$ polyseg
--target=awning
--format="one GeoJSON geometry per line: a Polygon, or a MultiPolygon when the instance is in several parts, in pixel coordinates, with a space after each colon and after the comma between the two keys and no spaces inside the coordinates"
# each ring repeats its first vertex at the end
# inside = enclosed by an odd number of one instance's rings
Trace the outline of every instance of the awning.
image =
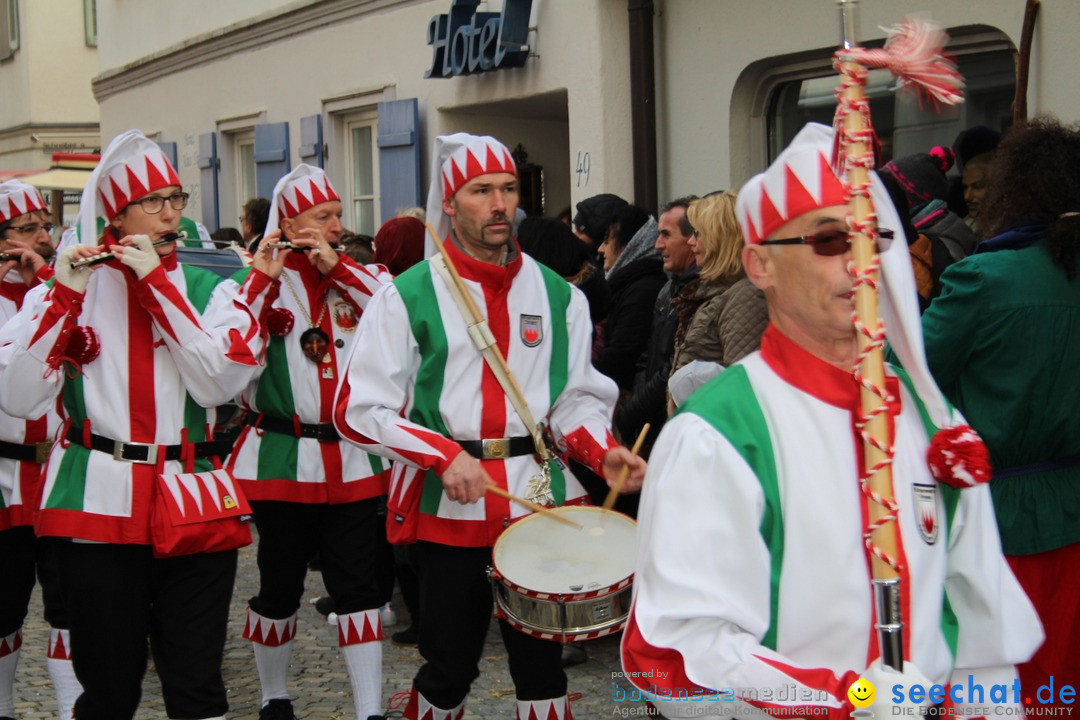
{"type": "Polygon", "coordinates": [[[4,182],[8,180],[25,176],[45,172],[41,169],[30,169],[28,170],[18,170],[0,171],[0,182],[4,182]]]}
{"type": "Polygon", "coordinates": [[[58,190],[81,194],[93,170],[54,168],[40,173],[21,177],[20,180],[41,189],[58,190]]]}

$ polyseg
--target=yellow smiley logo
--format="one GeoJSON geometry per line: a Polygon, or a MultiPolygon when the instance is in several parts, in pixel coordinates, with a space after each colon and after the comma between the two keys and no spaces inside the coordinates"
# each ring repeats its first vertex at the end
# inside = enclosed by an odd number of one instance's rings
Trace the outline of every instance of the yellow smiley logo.
{"type": "Polygon", "coordinates": [[[853,705],[858,708],[865,708],[870,706],[874,702],[876,695],[876,688],[871,682],[862,678],[860,678],[848,688],[848,698],[853,705]]]}

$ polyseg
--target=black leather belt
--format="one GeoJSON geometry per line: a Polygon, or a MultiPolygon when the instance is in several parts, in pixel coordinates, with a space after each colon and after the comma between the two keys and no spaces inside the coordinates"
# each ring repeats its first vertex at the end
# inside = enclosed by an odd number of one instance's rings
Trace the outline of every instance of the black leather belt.
{"type": "Polygon", "coordinates": [[[320,442],[336,442],[341,439],[333,425],[329,423],[318,424],[296,423],[292,421],[265,415],[249,415],[245,419],[245,423],[254,427],[280,434],[296,437],[316,439],[320,442]]]}
{"type": "Polygon", "coordinates": [[[36,443],[23,444],[0,441],[0,457],[43,464],[47,462],[54,442],[50,440],[36,443]]]}
{"type": "Polygon", "coordinates": [[[537,449],[531,436],[520,436],[516,437],[479,440],[455,440],[467,453],[478,459],[503,459],[511,457],[535,454],[537,449]]]}
{"type": "MultiPolygon", "coordinates": [[[[72,425],[66,436],[69,442],[112,455],[115,460],[135,463],[154,464],[163,456],[165,460],[180,460],[185,446],[181,444],[164,446],[146,443],[127,443],[91,433],[89,446],[85,445],[82,429],[72,425]]],[[[219,457],[227,455],[231,449],[231,443],[219,441],[210,441],[190,444],[193,458],[219,457]]]]}

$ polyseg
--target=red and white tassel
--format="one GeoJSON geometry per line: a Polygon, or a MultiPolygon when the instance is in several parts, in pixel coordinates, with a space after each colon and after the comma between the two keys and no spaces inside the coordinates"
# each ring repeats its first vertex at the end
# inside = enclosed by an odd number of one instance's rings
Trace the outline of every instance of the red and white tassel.
{"type": "Polygon", "coordinates": [[[967,424],[941,428],[933,437],[927,453],[928,464],[935,479],[946,484],[959,489],[970,487],[989,481],[992,471],[988,450],[979,435],[967,424]]]}
{"type": "Polygon", "coordinates": [[[838,52],[837,59],[841,62],[855,62],[867,68],[886,68],[896,77],[900,88],[916,92],[918,96],[928,98],[935,102],[953,105],[963,101],[964,82],[953,59],[943,50],[949,36],[944,30],[924,19],[908,18],[888,30],[888,38],[883,49],[855,48],[838,52]]]}

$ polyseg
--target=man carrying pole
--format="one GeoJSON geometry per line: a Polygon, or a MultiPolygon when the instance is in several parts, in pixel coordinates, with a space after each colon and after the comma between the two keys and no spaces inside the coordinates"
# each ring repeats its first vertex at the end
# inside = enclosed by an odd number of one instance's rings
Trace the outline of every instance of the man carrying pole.
{"type": "MultiPolygon", "coordinates": [[[[417,674],[404,718],[450,720],[461,718],[470,685],[475,678],[492,609],[492,591],[485,574],[494,542],[510,523],[530,513],[519,503],[512,504],[507,495],[529,498],[534,508],[582,502],[586,491],[544,445],[546,441],[613,481],[625,465],[631,469],[627,490],[639,488],[646,464],[615,442],[608,430],[617,388],[590,364],[591,326],[585,297],[561,278],[521,253],[510,227],[519,196],[516,169],[507,148],[493,138],[459,134],[437,138],[427,217],[436,224],[446,253],[414,266],[374,296],[360,324],[354,351],[337,398],[334,421],[343,436],[395,461],[391,477],[388,530],[392,542],[417,542],[422,622],[418,646],[426,661],[417,674]]],[[[517,696],[517,718],[571,718],[560,645],[523,634],[500,622],[517,696]]]]}

